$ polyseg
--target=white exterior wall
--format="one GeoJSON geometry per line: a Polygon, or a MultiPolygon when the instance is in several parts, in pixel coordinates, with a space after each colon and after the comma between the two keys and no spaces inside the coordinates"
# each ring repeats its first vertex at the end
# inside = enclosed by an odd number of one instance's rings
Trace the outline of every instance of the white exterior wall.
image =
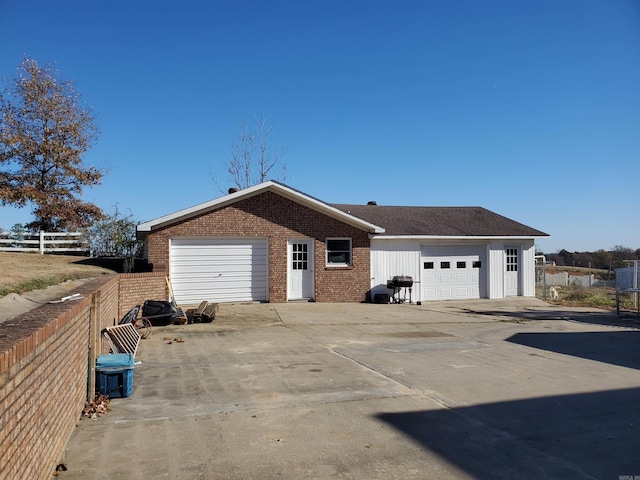
{"type": "MultiPolygon", "coordinates": [[[[412,301],[422,301],[421,279],[422,275],[421,264],[421,249],[423,245],[481,245],[484,241],[471,239],[467,241],[451,240],[399,239],[371,239],[371,299],[378,293],[391,293],[386,287],[386,282],[394,276],[401,275],[407,275],[412,277],[414,281],[412,296],[412,301]]],[[[519,247],[520,253],[518,292],[518,296],[535,296],[535,246],[533,240],[520,240],[498,239],[486,243],[486,255],[485,260],[487,264],[486,275],[486,297],[491,299],[504,298],[505,293],[505,247],[519,247]]]]}
{"type": "Polygon", "coordinates": [[[487,290],[487,297],[491,299],[504,297],[504,275],[505,269],[504,246],[504,242],[491,242],[488,246],[488,252],[489,276],[487,290]]]}
{"type": "Polygon", "coordinates": [[[414,286],[412,290],[412,301],[419,301],[420,289],[420,242],[415,240],[400,239],[394,240],[376,240],[374,237],[371,241],[371,298],[373,299],[375,294],[379,294],[392,293],[386,287],[386,282],[396,276],[404,275],[413,277],[414,282],[414,286]]]}
{"type": "Polygon", "coordinates": [[[535,248],[533,240],[523,242],[522,245],[521,262],[520,291],[519,295],[527,297],[535,297],[535,248]]]}
{"type": "Polygon", "coordinates": [[[505,268],[505,259],[504,250],[507,246],[511,247],[516,246],[520,248],[519,281],[519,296],[535,296],[535,246],[533,240],[519,241],[515,242],[507,240],[505,241],[494,241],[489,244],[489,262],[490,270],[488,288],[488,298],[503,298],[505,290],[504,278],[505,268]]]}

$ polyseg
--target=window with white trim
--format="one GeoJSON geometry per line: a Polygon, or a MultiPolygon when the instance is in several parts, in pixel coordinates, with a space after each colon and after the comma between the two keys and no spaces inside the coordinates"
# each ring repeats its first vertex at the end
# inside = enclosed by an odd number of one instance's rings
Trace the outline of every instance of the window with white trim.
{"type": "Polygon", "coordinates": [[[514,272],[518,271],[518,248],[506,248],[506,268],[507,272],[514,272]]]}
{"type": "Polygon", "coordinates": [[[326,240],[327,259],[326,257],[327,266],[351,266],[352,262],[352,247],[350,238],[331,238],[326,240]]]}

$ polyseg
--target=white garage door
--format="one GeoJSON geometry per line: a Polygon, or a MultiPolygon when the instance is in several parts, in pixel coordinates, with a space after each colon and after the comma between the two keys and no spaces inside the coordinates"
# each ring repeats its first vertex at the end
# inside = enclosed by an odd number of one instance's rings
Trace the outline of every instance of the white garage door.
{"type": "Polygon", "coordinates": [[[197,305],[202,301],[217,302],[267,301],[268,295],[267,239],[245,238],[234,239],[224,238],[172,238],[170,248],[170,277],[177,305],[197,305]]]}
{"type": "Polygon", "coordinates": [[[427,300],[474,299],[486,297],[485,252],[485,246],[423,246],[421,254],[422,279],[421,283],[422,289],[422,299],[427,300]]]}

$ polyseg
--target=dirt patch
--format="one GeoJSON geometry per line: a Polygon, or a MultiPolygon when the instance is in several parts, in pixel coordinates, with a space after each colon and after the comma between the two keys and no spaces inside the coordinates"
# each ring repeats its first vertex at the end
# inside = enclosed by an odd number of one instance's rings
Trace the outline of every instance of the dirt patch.
{"type": "MultiPolygon", "coordinates": [[[[10,293],[0,298],[0,323],[12,319],[21,314],[29,311],[51,301],[58,301],[63,298],[77,293],[76,290],[91,279],[79,279],[77,280],[70,280],[57,285],[51,286],[44,289],[30,291],[22,294],[10,293]]],[[[79,296],[78,298],[70,299],[66,301],[74,301],[85,297],[79,296]]]]}

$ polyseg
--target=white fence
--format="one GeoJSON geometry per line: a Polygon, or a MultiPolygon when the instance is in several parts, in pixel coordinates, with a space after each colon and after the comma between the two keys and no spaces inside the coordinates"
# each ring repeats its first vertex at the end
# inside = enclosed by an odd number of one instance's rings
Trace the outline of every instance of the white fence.
{"type": "Polygon", "coordinates": [[[568,280],[569,276],[567,272],[560,272],[562,273],[551,274],[547,273],[545,274],[544,283],[549,286],[564,286],[568,285],[568,280]]]}
{"type": "Polygon", "coordinates": [[[62,252],[89,252],[90,248],[85,234],[81,232],[47,232],[41,231],[37,234],[21,234],[17,235],[10,232],[0,232],[0,251],[21,252],[57,253],[62,252]]]}
{"type": "Polygon", "coordinates": [[[592,273],[591,275],[585,275],[581,276],[575,275],[569,275],[569,285],[573,285],[585,287],[588,287],[593,285],[595,281],[595,277],[592,273]]]}
{"type": "Polygon", "coordinates": [[[615,280],[610,281],[606,280],[596,280],[594,274],[588,275],[571,275],[567,272],[562,272],[554,274],[546,273],[543,280],[541,271],[537,279],[537,284],[542,285],[544,280],[544,285],[551,286],[567,286],[572,285],[586,287],[598,287],[596,288],[613,287],[617,286],[615,280]]]}

